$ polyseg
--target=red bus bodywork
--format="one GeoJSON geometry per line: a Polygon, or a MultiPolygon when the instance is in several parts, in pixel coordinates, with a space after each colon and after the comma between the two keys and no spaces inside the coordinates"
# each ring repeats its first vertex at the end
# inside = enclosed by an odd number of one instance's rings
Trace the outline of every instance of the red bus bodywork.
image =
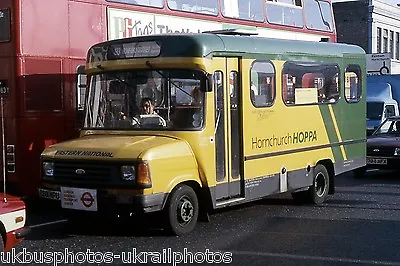
{"type": "MultiPolygon", "coordinates": [[[[166,6],[162,9],[152,9],[147,7],[116,3],[103,0],[0,0],[0,10],[8,10],[10,14],[10,39],[0,41],[0,81],[9,88],[9,93],[4,99],[4,127],[7,171],[6,178],[8,185],[8,190],[20,196],[33,196],[37,194],[37,189],[40,185],[40,155],[44,148],[52,144],[78,136],[80,116],[77,110],[76,98],[77,66],[85,63],[87,49],[95,43],[107,40],[109,32],[107,17],[109,8],[123,9],[140,12],[151,12],[159,14],[206,20],[221,23],[234,23],[252,26],[264,26],[261,22],[240,21],[235,19],[223,18],[220,14],[216,17],[199,14],[168,10],[166,6]]],[[[132,22],[127,18],[123,35],[127,38],[132,29],[132,22]]],[[[290,30],[301,32],[307,32],[306,28],[291,28],[290,30]]],[[[330,41],[336,41],[336,36],[334,30],[329,36],[330,41]]],[[[283,26],[274,26],[275,29],[289,29],[283,26]]]]}
{"type": "Polygon", "coordinates": [[[40,181],[40,155],[44,148],[54,143],[72,138],[78,135],[79,122],[76,106],[76,67],[85,62],[85,55],[89,46],[94,43],[106,39],[105,13],[100,1],[83,2],[62,0],[42,0],[38,1],[14,0],[1,0],[0,5],[1,10],[10,10],[11,16],[11,37],[9,41],[0,42],[0,80],[6,83],[9,88],[9,94],[4,99],[4,121],[5,147],[8,146],[7,155],[7,176],[8,190],[23,196],[31,196],[36,194],[40,181]],[[13,169],[12,156],[15,164],[13,169]]]}

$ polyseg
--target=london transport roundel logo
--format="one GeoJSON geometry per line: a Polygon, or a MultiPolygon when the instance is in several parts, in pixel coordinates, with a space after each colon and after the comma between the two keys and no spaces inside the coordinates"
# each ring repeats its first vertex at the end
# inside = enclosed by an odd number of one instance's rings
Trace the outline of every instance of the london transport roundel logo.
{"type": "Polygon", "coordinates": [[[88,192],[84,192],[86,193],[83,193],[81,197],[81,201],[84,206],[88,208],[92,206],[94,202],[94,197],[88,192]]]}

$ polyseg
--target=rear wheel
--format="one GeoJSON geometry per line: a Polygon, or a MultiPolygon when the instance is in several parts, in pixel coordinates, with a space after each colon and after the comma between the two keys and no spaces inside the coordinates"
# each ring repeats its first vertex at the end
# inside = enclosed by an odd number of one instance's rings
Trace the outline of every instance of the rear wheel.
{"type": "Polygon", "coordinates": [[[194,229],[196,225],[199,213],[199,207],[197,195],[191,187],[186,185],[179,185],[173,190],[169,196],[165,209],[166,226],[170,233],[177,235],[182,235],[190,233],[194,229]]]}
{"type": "Polygon", "coordinates": [[[292,193],[293,199],[300,203],[310,203],[319,205],[323,203],[326,199],[328,195],[329,189],[329,175],[324,165],[318,164],[314,169],[313,183],[311,187],[305,191],[296,192],[292,193]]]}

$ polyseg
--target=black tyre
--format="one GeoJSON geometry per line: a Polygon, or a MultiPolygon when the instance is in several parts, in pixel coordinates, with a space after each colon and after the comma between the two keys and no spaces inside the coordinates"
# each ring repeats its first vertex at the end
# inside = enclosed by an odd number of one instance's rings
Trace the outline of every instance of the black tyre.
{"type": "Polygon", "coordinates": [[[358,168],[354,170],[353,171],[353,177],[356,178],[360,178],[364,177],[364,176],[366,172],[366,168],[365,166],[363,167],[358,168]]]}
{"type": "Polygon", "coordinates": [[[199,213],[199,208],[198,199],[196,194],[192,188],[186,185],[179,185],[173,190],[169,196],[165,207],[166,229],[171,233],[175,235],[182,235],[190,233],[196,226],[199,213]]]}
{"type": "Polygon", "coordinates": [[[313,184],[308,190],[304,191],[296,192],[292,193],[292,198],[298,203],[309,203],[318,205],[323,203],[326,199],[328,195],[329,189],[329,175],[326,169],[323,165],[319,164],[314,168],[313,184]]]}
{"type": "Polygon", "coordinates": [[[314,172],[313,184],[308,190],[310,202],[318,205],[323,203],[326,199],[328,195],[329,189],[329,175],[324,165],[320,164],[319,164],[315,167],[314,172]]]}

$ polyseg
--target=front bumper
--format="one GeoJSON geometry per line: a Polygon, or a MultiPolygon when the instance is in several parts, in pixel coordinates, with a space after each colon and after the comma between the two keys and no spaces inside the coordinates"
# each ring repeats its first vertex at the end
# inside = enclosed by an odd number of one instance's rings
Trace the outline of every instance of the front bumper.
{"type": "MultiPolygon", "coordinates": [[[[89,211],[93,211],[111,213],[113,212],[118,213],[124,212],[145,213],[153,212],[162,210],[167,197],[167,193],[160,193],[144,195],[140,194],[129,194],[124,190],[118,193],[119,190],[111,189],[87,189],[91,191],[96,191],[96,195],[95,199],[96,208],[86,209],[89,211]]],[[[42,187],[44,188],[39,188],[39,197],[46,199],[60,201],[60,205],[63,206],[63,202],[64,200],[61,195],[61,189],[42,187]]],[[[66,209],[71,210],[79,210],[74,207],[63,207],[66,209]]],[[[83,197],[78,197],[76,201],[82,200],[83,197]]],[[[86,188],[71,188],[81,190],[86,188]]],[[[81,208],[80,210],[85,210],[85,208],[81,208]]]]}

